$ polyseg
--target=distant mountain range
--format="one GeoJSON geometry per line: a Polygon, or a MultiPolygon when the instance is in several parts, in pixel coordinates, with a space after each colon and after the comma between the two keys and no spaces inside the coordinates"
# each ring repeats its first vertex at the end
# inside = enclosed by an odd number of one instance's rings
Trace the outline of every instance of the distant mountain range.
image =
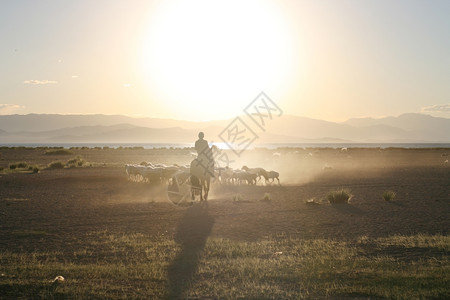
{"type": "MultiPolygon", "coordinates": [[[[198,131],[204,131],[208,141],[221,142],[218,136],[233,119],[202,122],[196,122],[170,119],[148,118],[136,118],[119,115],[69,115],[47,114],[30,114],[26,115],[0,115],[0,144],[15,143],[192,143],[196,140],[198,131]]],[[[434,117],[422,114],[404,114],[397,117],[389,117],[377,119],[369,118],[356,118],[340,123],[331,122],[289,115],[285,115],[266,121],[265,131],[261,130],[246,116],[241,116],[242,120],[257,133],[259,137],[255,143],[342,143],[346,142],[377,143],[450,143],[450,119],[434,117]]]]}

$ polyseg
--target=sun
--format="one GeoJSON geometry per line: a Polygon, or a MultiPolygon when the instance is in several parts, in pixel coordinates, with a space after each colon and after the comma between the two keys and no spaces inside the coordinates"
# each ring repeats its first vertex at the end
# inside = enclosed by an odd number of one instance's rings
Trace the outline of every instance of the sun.
{"type": "Polygon", "coordinates": [[[152,98],[162,102],[178,116],[203,120],[217,118],[231,117],[238,113],[261,91],[269,92],[282,87],[286,78],[290,76],[295,54],[289,27],[284,21],[280,8],[272,1],[223,1],[196,0],[192,1],[163,1],[151,15],[147,31],[144,36],[140,62],[145,83],[152,98]]]}

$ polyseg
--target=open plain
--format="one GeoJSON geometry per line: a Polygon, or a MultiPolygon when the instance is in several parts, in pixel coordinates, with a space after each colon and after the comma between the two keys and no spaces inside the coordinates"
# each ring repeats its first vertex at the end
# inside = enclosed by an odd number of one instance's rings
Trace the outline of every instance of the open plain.
{"type": "Polygon", "coordinates": [[[191,162],[193,149],[89,148],[70,148],[63,154],[53,154],[44,148],[15,148],[1,147],[0,152],[0,238],[0,299],[24,298],[39,299],[94,298],[127,299],[131,298],[248,299],[333,298],[377,299],[384,298],[409,299],[450,299],[450,266],[449,261],[450,239],[450,167],[448,161],[449,149],[353,148],[343,149],[321,148],[250,149],[230,164],[236,169],[245,165],[279,171],[281,184],[265,184],[263,179],[255,185],[239,185],[212,183],[209,201],[175,205],[167,198],[167,186],[129,181],[125,172],[125,164],[147,162],[184,165],[191,162]],[[348,204],[330,204],[327,200],[328,192],[347,189],[352,196],[348,204]],[[75,158],[83,162],[79,165],[49,170],[48,165],[56,161],[66,162],[75,158]],[[9,165],[24,162],[37,168],[11,169],[9,165]],[[385,191],[393,191],[396,197],[386,201],[382,196],[385,191]],[[57,276],[64,276],[64,281],[51,281],[57,276]]]}

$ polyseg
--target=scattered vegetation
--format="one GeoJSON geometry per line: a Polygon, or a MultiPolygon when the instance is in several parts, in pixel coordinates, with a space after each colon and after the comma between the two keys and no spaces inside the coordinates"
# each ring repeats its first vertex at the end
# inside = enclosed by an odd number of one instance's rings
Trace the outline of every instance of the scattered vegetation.
{"type": "Polygon", "coordinates": [[[17,162],[9,164],[9,169],[13,170],[18,169],[27,169],[29,168],[29,164],[26,162],[17,162]]]}
{"type": "Polygon", "coordinates": [[[67,160],[66,166],[70,168],[82,167],[85,163],[86,163],[84,159],[81,158],[81,156],[76,156],[76,157],[68,161],[67,160]]]}
{"type": "MultiPolygon", "coordinates": [[[[26,162],[23,161],[21,162],[10,163],[8,166],[8,170],[9,168],[10,172],[27,172],[29,171],[34,173],[38,173],[39,171],[39,167],[36,165],[32,165],[26,162]]],[[[2,167],[0,167],[0,171],[4,170],[4,168],[2,167]]]]}
{"type": "Polygon", "coordinates": [[[242,195],[238,193],[239,194],[234,194],[232,198],[233,202],[239,202],[243,201],[243,199],[242,195]]]}
{"type": "MultiPolygon", "coordinates": [[[[46,169],[49,170],[56,169],[71,168],[84,167],[82,166],[86,165],[86,161],[81,157],[80,156],[76,156],[75,158],[69,160],[65,163],[61,161],[55,161],[49,164],[46,169]]],[[[36,171],[39,172],[39,170],[36,171]]]]}
{"type": "Polygon", "coordinates": [[[393,191],[389,190],[390,191],[385,191],[382,195],[382,197],[384,200],[390,202],[388,201],[393,201],[395,199],[396,195],[397,194],[393,191]]]}
{"type": "Polygon", "coordinates": [[[21,168],[23,169],[28,167],[28,163],[26,162],[17,162],[16,165],[17,163],[17,168],[21,168]]]}
{"type": "MultiPolygon", "coordinates": [[[[207,239],[205,245],[198,248],[185,247],[169,238],[161,237],[156,241],[141,233],[129,234],[111,234],[107,232],[95,232],[83,237],[85,247],[64,252],[52,250],[43,252],[15,253],[5,250],[0,253],[0,259],[2,263],[0,293],[4,298],[87,299],[126,299],[166,298],[187,299],[195,298],[224,299],[310,299],[337,298],[410,299],[449,299],[450,266],[448,255],[417,256],[411,261],[388,255],[377,255],[394,246],[407,252],[416,250],[418,245],[424,249],[449,249],[450,237],[437,235],[405,236],[396,236],[373,240],[366,238],[354,244],[323,239],[306,240],[302,239],[273,239],[257,242],[239,242],[226,239],[207,239]],[[58,285],[54,284],[57,275],[65,278],[58,285]],[[366,249],[376,249],[369,253],[366,249]]],[[[20,238],[38,238],[46,234],[39,232],[17,232],[20,238]]]]}
{"type": "Polygon", "coordinates": [[[71,155],[74,153],[68,149],[54,149],[52,150],[47,150],[45,153],[45,155],[71,155]]]}
{"type": "Polygon", "coordinates": [[[63,162],[59,161],[53,161],[55,162],[51,162],[48,166],[47,169],[62,169],[66,166],[65,165],[63,162]]]}
{"type": "Polygon", "coordinates": [[[342,189],[334,191],[328,193],[326,199],[332,204],[347,204],[353,195],[351,194],[350,190],[346,189],[342,189]]]}
{"type": "Polygon", "coordinates": [[[270,202],[271,200],[271,194],[269,193],[265,193],[262,199],[261,200],[261,201],[270,202]]]}

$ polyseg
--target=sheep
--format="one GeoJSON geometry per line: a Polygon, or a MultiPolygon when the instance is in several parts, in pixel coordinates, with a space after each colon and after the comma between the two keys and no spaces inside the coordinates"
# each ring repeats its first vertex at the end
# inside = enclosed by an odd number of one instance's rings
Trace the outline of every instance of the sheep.
{"type": "Polygon", "coordinates": [[[233,169],[227,166],[228,167],[223,168],[219,168],[220,173],[219,175],[221,184],[222,183],[232,183],[233,179],[233,173],[234,173],[233,169]]]}
{"type": "Polygon", "coordinates": [[[265,178],[266,183],[268,179],[267,172],[265,169],[261,168],[248,168],[247,166],[243,166],[241,169],[246,171],[252,174],[256,174],[259,181],[261,177],[261,176],[265,178]]]}
{"type": "Polygon", "coordinates": [[[281,185],[280,182],[279,177],[279,173],[275,171],[272,170],[272,171],[267,172],[267,175],[269,180],[272,179],[271,183],[273,183],[276,178],[277,180],[279,185],[281,185]]]}
{"type": "Polygon", "coordinates": [[[144,181],[151,183],[161,183],[163,178],[164,172],[165,169],[161,167],[143,167],[139,169],[144,181]]]}
{"type": "Polygon", "coordinates": [[[159,183],[163,181],[168,180],[177,172],[179,171],[179,168],[175,166],[167,166],[160,164],[156,164],[146,163],[146,167],[142,164],[138,165],[134,165],[130,164],[125,165],[126,172],[129,180],[139,182],[157,182],[159,183]]]}
{"type": "Polygon", "coordinates": [[[248,183],[246,184],[252,185],[256,184],[257,179],[258,175],[254,173],[251,173],[247,171],[243,170],[235,170],[234,172],[233,170],[233,175],[232,177],[237,184],[243,184],[248,183]]]}
{"type": "MultiPolygon", "coordinates": [[[[189,181],[190,173],[190,166],[186,165],[185,166],[173,165],[169,166],[164,164],[146,162],[139,165],[131,164],[125,164],[125,170],[128,176],[128,180],[138,182],[156,183],[161,184],[166,182],[170,185],[175,183],[181,185],[189,181]]],[[[266,183],[270,178],[274,183],[274,179],[277,179],[279,184],[279,172],[271,171],[270,174],[263,168],[248,168],[247,166],[243,166],[241,170],[234,170],[228,166],[224,168],[217,168],[214,170],[217,182],[222,183],[255,185],[260,178],[264,176],[266,183]]]]}
{"type": "Polygon", "coordinates": [[[126,164],[125,167],[128,178],[128,180],[134,181],[138,181],[139,171],[136,165],[126,164]]]}
{"type": "Polygon", "coordinates": [[[173,166],[169,166],[164,168],[163,167],[162,175],[162,179],[166,180],[166,181],[173,177],[174,175],[180,171],[179,167],[173,166]]]}
{"type": "Polygon", "coordinates": [[[241,177],[243,181],[247,181],[247,184],[252,185],[256,185],[258,175],[256,174],[251,173],[247,172],[243,172],[245,173],[241,173],[240,176],[241,177]]]}

